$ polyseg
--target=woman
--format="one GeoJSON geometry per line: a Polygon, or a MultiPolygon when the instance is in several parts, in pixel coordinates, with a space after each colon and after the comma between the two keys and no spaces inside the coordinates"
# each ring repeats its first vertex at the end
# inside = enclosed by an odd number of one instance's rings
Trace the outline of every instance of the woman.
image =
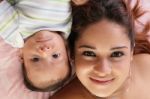
{"type": "Polygon", "coordinates": [[[150,92],[150,76],[149,78],[150,72],[150,61],[149,63],[150,55],[148,54],[138,54],[133,56],[135,42],[134,44],[134,32],[135,34],[134,26],[133,17],[131,12],[129,8],[123,0],[90,0],[83,5],[77,6],[73,6],[73,28],[69,40],[70,49],[72,61],[75,65],[76,73],[77,77],[71,83],[54,95],[51,99],[150,99],[149,90],[150,92]]]}

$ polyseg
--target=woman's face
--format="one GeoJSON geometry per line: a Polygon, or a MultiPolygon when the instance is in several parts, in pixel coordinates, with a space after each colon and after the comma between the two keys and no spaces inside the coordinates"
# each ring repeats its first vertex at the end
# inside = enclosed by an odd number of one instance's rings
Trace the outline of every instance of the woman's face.
{"type": "Polygon", "coordinates": [[[77,76],[83,85],[93,94],[99,97],[105,97],[109,96],[119,89],[123,84],[128,77],[128,76],[130,69],[130,65],[132,58],[132,53],[130,43],[130,41],[126,32],[125,28],[113,22],[104,19],[104,20],[101,21],[95,24],[93,24],[89,26],[83,31],[82,31],[80,36],[76,42],[75,45],[75,60],[76,72],[77,76]]]}

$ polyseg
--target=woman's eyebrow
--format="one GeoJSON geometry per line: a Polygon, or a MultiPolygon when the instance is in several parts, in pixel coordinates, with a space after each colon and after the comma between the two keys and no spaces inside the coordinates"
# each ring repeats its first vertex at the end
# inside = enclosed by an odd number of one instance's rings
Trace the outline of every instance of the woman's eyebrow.
{"type": "Polygon", "coordinates": [[[78,47],[81,48],[86,48],[95,49],[97,48],[87,45],[82,45],[78,47]]]}
{"type": "Polygon", "coordinates": [[[128,47],[126,46],[119,46],[111,48],[111,50],[122,49],[128,49],[128,47]]]}
{"type": "MultiPolygon", "coordinates": [[[[111,50],[122,49],[128,49],[128,47],[126,46],[119,46],[111,48],[111,50]]],[[[95,47],[87,45],[82,45],[77,48],[86,48],[93,49],[97,49],[95,47]]]]}

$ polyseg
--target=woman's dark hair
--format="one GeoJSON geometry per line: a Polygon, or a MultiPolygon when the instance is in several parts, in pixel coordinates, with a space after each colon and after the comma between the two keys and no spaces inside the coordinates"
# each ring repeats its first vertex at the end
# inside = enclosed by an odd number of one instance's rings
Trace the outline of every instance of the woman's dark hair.
{"type": "Polygon", "coordinates": [[[136,37],[135,41],[136,43],[135,42],[134,54],[146,53],[150,54],[150,42],[148,40],[147,34],[145,33],[148,33],[150,29],[150,23],[147,23],[144,28],[143,31],[142,31],[139,33],[137,33],[135,39],[136,37]]]}
{"type": "MultiPolygon", "coordinates": [[[[116,23],[126,28],[127,34],[131,42],[131,48],[133,49],[135,42],[135,35],[134,37],[135,31],[134,24],[136,19],[139,19],[137,18],[141,16],[146,12],[139,11],[140,7],[139,9],[139,5],[138,7],[139,1],[137,1],[136,5],[131,10],[130,3],[132,2],[127,2],[127,0],[126,1],[126,2],[123,0],[88,0],[85,4],[81,5],[75,5],[72,1],[72,11],[73,21],[71,33],[68,39],[70,49],[71,53],[71,56],[75,56],[72,54],[76,53],[74,52],[75,42],[78,38],[81,32],[82,31],[88,26],[95,23],[100,21],[104,19],[106,19],[116,23]]],[[[128,0],[130,1],[132,0],[128,0]]]]}
{"type": "Polygon", "coordinates": [[[138,20],[146,11],[143,11],[140,6],[139,4],[139,0],[137,0],[137,1],[133,8],[131,8],[131,1],[133,0],[126,0],[126,2],[123,0],[87,0],[88,1],[84,4],[82,5],[75,5],[72,1],[72,9],[73,21],[71,33],[68,39],[69,46],[70,48],[71,56],[75,56],[73,55],[74,53],[75,42],[79,37],[81,32],[88,26],[102,20],[102,19],[106,19],[121,25],[126,28],[128,34],[127,34],[131,42],[131,46],[132,50],[135,44],[134,53],[134,54],[147,53],[149,53],[150,55],[150,41],[149,43],[146,37],[146,33],[149,31],[150,27],[149,23],[144,24],[138,20]],[[135,31],[135,22],[141,24],[144,28],[142,32],[140,33],[137,32],[139,31],[135,31]]]}

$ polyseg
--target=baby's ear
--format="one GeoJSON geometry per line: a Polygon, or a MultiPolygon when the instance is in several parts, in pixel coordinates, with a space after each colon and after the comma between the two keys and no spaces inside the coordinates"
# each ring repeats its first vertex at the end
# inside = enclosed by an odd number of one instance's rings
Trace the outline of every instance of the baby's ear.
{"type": "Polygon", "coordinates": [[[72,0],[72,2],[76,5],[82,5],[89,1],[90,0],[72,0]]]}
{"type": "Polygon", "coordinates": [[[23,49],[21,47],[19,50],[19,60],[22,64],[24,60],[23,59],[23,49]]]}

